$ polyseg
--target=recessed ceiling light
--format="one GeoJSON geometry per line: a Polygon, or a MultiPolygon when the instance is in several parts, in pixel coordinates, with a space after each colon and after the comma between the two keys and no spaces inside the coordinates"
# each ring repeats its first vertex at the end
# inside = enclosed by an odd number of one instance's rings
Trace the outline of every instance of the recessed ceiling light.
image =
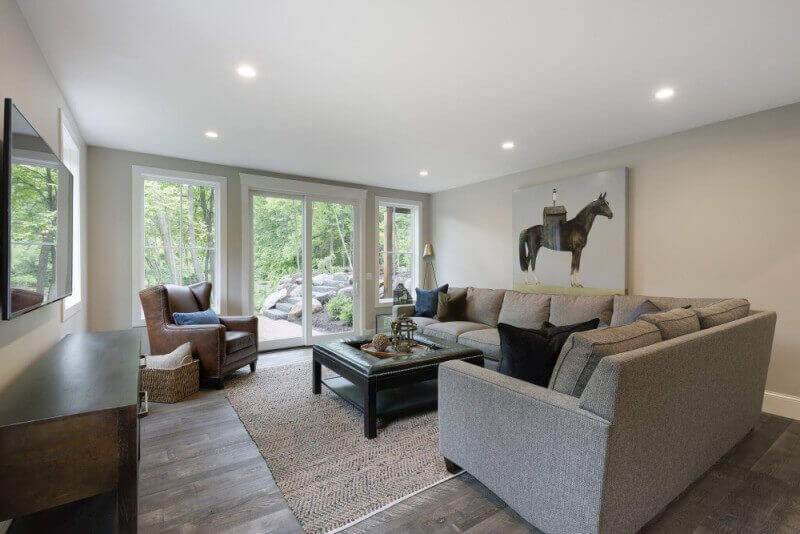
{"type": "Polygon", "coordinates": [[[510,150],[514,148],[515,146],[514,142],[512,141],[507,141],[501,144],[502,148],[506,150],[510,150]]]}
{"type": "Polygon", "coordinates": [[[671,87],[664,87],[655,92],[654,96],[658,100],[666,100],[671,98],[675,95],[675,90],[671,87]]]}
{"type": "Polygon", "coordinates": [[[256,76],[256,71],[251,65],[242,64],[237,68],[237,72],[241,77],[246,78],[252,78],[256,76]]]}
{"type": "Polygon", "coordinates": [[[425,177],[423,176],[428,176],[429,172],[428,171],[423,169],[419,173],[419,175],[425,177]]]}
{"type": "Polygon", "coordinates": [[[204,135],[208,138],[214,139],[218,138],[218,133],[215,131],[206,131],[204,135]]]}

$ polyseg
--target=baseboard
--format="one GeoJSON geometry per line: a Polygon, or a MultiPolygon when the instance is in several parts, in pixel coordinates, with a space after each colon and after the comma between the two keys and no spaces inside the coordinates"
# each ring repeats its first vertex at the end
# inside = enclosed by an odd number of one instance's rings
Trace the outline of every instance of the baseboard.
{"type": "Polygon", "coordinates": [[[765,412],[793,419],[800,420],[800,397],[786,394],[769,391],[765,391],[762,409],[765,412]]]}

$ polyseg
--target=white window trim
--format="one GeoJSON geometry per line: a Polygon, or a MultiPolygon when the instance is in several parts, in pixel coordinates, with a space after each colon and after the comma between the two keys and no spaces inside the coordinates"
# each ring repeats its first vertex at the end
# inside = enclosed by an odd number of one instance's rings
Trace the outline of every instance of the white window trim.
{"type": "MultiPolygon", "coordinates": [[[[354,223],[358,237],[354,252],[355,256],[359,259],[354,268],[357,272],[354,278],[354,289],[358,311],[359,321],[353,325],[355,335],[359,335],[365,330],[367,322],[366,314],[367,292],[361,289],[365,287],[366,246],[365,248],[365,217],[367,190],[343,186],[337,186],[269,176],[240,173],[242,209],[242,310],[252,310],[252,274],[251,270],[252,256],[252,243],[249,216],[251,191],[305,197],[312,201],[320,200],[343,201],[355,204],[354,223]]],[[[308,259],[311,248],[310,241],[303,239],[303,257],[308,259]]],[[[304,214],[306,227],[311,222],[310,210],[304,214]]],[[[304,277],[305,270],[310,268],[309,262],[303,261],[304,277]]],[[[311,328],[310,323],[304,337],[310,338],[311,328]]]]}
{"type": "Polygon", "coordinates": [[[393,297],[391,296],[381,299],[378,293],[379,288],[380,254],[378,247],[379,240],[377,215],[381,204],[386,204],[411,209],[415,217],[414,231],[412,237],[412,251],[416,253],[416,258],[413,275],[414,287],[407,288],[412,296],[412,301],[415,301],[415,288],[420,287],[420,276],[423,271],[421,231],[423,216],[423,204],[419,201],[406,199],[376,196],[373,224],[375,225],[375,257],[374,284],[372,291],[376,308],[385,308],[393,306],[393,297]]]}
{"type": "Polygon", "coordinates": [[[144,180],[153,180],[218,187],[219,193],[216,198],[217,252],[215,260],[215,278],[212,282],[214,299],[218,313],[223,314],[227,312],[227,178],[223,177],[139,166],[132,166],[132,305],[132,326],[144,326],[144,322],[142,309],[138,293],[144,284],[144,180]]]}
{"type": "Polygon", "coordinates": [[[81,194],[84,185],[82,180],[83,170],[83,164],[80,147],[80,141],[81,137],[78,130],[65,114],[63,109],[59,109],[60,126],[59,131],[60,158],[64,161],[65,132],[77,150],[78,162],[77,173],[70,169],[73,175],[72,208],[73,217],[72,228],[73,245],[72,250],[72,281],[73,289],[72,294],[61,301],[61,318],[63,323],[82,310],[83,295],[85,288],[85,281],[83,277],[84,265],[83,250],[86,244],[83,238],[82,209],[81,194]],[[75,292],[76,280],[78,287],[75,292]],[[75,226],[75,220],[79,222],[75,226]]]}

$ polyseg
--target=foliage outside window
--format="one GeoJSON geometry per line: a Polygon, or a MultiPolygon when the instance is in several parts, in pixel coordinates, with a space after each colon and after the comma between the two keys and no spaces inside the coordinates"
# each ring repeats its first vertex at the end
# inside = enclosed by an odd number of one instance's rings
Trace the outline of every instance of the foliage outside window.
{"type": "Polygon", "coordinates": [[[377,213],[378,299],[386,301],[391,300],[394,289],[401,283],[413,296],[413,291],[417,284],[417,260],[415,246],[418,223],[418,211],[416,207],[380,201],[378,205],[377,213]]]}
{"type": "Polygon", "coordinates": [[[168,181],[145,179],[144,184],[144,233],[145,287],[166,283],[187,285],[202,281],[215,281],[216,233],[216,194],[215,187],[168,181]]]}

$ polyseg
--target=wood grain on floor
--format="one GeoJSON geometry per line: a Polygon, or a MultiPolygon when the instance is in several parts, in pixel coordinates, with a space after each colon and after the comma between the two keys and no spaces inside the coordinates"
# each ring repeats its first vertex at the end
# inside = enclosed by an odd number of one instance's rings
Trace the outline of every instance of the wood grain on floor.
{"type": "MultiPolygon", "coordinates": [[[[174,405],[152,404],[150,414],[142,420],[142,453],[139,489],[139,526],[141,533],[170,531],[303,532],[289,509],[267,466],[222,391],[202,391],[188,400],[174,405]]],[[[758,427],[645,527],[645,533],[695,532],[800,532],[800,422],[762,413],[758,427]]],[[[464,533],[522,533],[539,532],[472,476],[465,473],[407,499],[345,530],[350,534],[369,532],[388,533],[441,532],[464,533]]],[[[310,359],[310,349],[264,353],[257,364],[259,369],[310,359]]]]}

